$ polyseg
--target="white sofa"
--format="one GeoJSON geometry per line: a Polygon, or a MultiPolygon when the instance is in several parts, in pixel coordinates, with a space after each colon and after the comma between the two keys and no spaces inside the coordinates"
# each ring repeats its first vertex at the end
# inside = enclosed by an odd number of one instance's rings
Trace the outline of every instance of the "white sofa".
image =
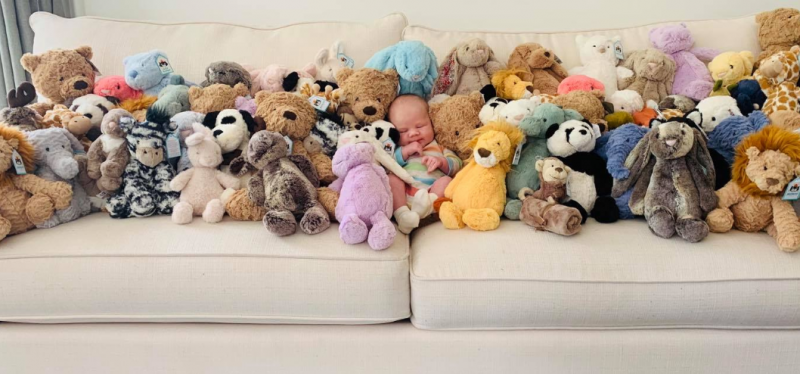
{"type": "MultiPolygon", "coordinates": [[[[187,226],[173,225],[167,217],[116,221],[97,213],[73,223],[8,238],[0,244],[0,322],[0,351],[0,373],[37,372],[78,373],[266,372],[285,373],[489,373],[512,372],[569,373],[798,373],[800,362],[800,256],[781,252],[767,234],[712,234],[700,244],[655,238],[640,219],[604,225],[590,220],[579,235],[569,238],[538,232],[518,222],[505,221],[493,232],[447,231],[438,223],[417,230],[411,237],[399,236],[392,248],[377,253],[364,246],[346,246],[339,239],[336,225],[320,235],[276,238],[258,223],[226,221],[212,226],[199,220],[187,226]]],[[[340,38],[359,67],[375,51],[403,39],[423,40],[442,58],[455,43],[470,37],[483,37],[503,59],[517,44],[534,40],[555,50],[568,68],[579,63],[572,33],[518,33],[448,32],[407,25],[404,15],[393,14],[371,24],[313,23],[268,30],[217,24],[159,24],[90,18],[66,19],[36,13],[30,20],[36,35],[33,52],[90,45],[96,50],[93,60],[103,74],[121,74],[123,56],[155,48],[167,52],[176,71],[198,82],[206,65],[214,60],[231,60],[256,66],[279,63],[299,68],[311,61],[317,50],[340,38]]],[[[737,19],[687,22],[699,46],[759,52],[754,16],[737,19]]],[[[622,36],[627,51],[646,47],[648,26],[588,32],[622,36]]]]}

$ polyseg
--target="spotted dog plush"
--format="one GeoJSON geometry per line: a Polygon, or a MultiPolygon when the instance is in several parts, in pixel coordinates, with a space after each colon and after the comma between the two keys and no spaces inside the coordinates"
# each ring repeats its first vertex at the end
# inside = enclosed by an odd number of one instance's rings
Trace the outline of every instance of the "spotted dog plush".
{"type": "Polygon", "coordinates": [[[164,154],[169,118],[167,112],[150,110],[147,115],[146,122],[124,122],[120,124],[125,127],[128,150],[131,154],[131,158],[123,174],[121,187],[116,194],[110,198],[106,206],[112,218],[146,217],[158,214],[170,215],[174,206],[178,201],[179,193],[171,190],[168,184],[174,176],[174,171],[164,154]]]}

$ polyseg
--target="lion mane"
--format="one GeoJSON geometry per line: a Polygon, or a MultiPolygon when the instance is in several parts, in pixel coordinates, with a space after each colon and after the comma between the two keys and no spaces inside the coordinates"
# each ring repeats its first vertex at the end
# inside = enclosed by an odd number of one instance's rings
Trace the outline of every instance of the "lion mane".
{"type": "Polygon", "coordinates": [[[770,196],[768,192],[762,190],[747,176],[746,171],[749,161],[746,151],[751,147],[755,147],[761,152],[771,150],[783,153],[790,157],[792,161],[800,163],[800,134],[785,130],[776,125],[765,126],[762,130],[745,137],[735,150],[735,159],[732,168],[732,180],[736,182],[742,189],[746,193],[750,195],[763,196],[770,196]]]}

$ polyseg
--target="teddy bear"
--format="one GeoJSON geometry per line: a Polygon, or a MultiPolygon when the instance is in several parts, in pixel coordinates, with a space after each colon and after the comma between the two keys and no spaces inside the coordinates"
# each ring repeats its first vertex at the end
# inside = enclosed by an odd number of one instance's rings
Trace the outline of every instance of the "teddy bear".
{"type": "Polygon", "coordinates": [[[58,104],[70,103],[72,99],[88,94],[93,92],[95,77],[98,72],[91,60],[93,54],[90,46],[81,46],[73,50],[55,49],[36,55],[29,53],[24,54],[20,61],[22,66],[31,76],[33,85],[36,87],[36,91],[44,98],[53,103],[58,104]]]}
{"type": "Polygon", "coordinates": [[[15,89],[10,90],[7,96],[8,107],[0,110],[0,123],[16,128],[22,131],[32,131],[38,129],[42,126],[43,117],[35,110],[26,106],[36,99],[36,92],[34,86],[28,82],[23,82],[15,89]]]}
{"type": "Polygon", "coordinates": [[[729,87],[744,79],[750,79],[753,72],[754,62],[754,55],[749,51],[734,52],[730,51],[721,53],[712,59],[708,65],[708,69],[711,76],[715,83],[711,96],[724,95],[728,95],[730,91],[729,87]]]}
{"type": "Polygon", "coordinates": [[[156,102],[151,105],[152,108],[164,111],[171,117],[181,112],[189,111],[191,107],[189,97],[189,87],[185,85],[185,81],[182,76],[176,74],[171,76],[169,85],[165,86],[158,94],[158,98],[156,102]]]}
{"type": "Polygon", "coordinates": [[[391,221],[392,211],[392,196],[388,177],[385,170],[374,163],[376,149],[372,145],[365,143],[348,144],[337,150],[333,159],[334,171],[339,178],[332,185],[333,190],[339,192],[340,198],[336,208],[336,218],[340,223],[339,230],[341,239],[348,244],[357,244],[366,241],[373,250],[382,250],[388,248],[394,241],[397,231],[391,221]]]}
{"type": "Polygon", "coordinates": [[[338,40],[332,44],[331,48],[322,48],[317,54],[314,61],[315,79],[328,82],[337,83],[336,75],[343,67],[353,68],[354,64],[354,61],[344,53],[343,43],[338,40]]]}
{"type": "Polygon", "coordinates": [[[562,80],[558,87],[557,92],[558,95],[563,95],[576,90],[589,91],[598,90],[606,92],[604,84],[599,80],[583,75],[572,75],[562,80]]]}
{"type": "Polygon", "coordinates": [[[413,94],[426,99],[431,95],[434,83],[438,76],[437,58],[432,50],[420,41],[409,40],[396,43],[377,52],[365,63],[364,67],[384,71],[391,69],[395,70],[399,77],[399,87],[398,95],[413,94]]]}
{"type": "Polygon", "coordinates": [[[535,164],[535,168],[538,172],[539,186],[530,196],[538,199],[547,201],[551,199],[559,203],[563,201],[567,198],[567,191],[566,184],[568,175],[572,170],[559,159],[555,157],[549,157],[536,160],[535,164]]]}
{"type": "Polygon", "coordinates": [[[686,96],[698,101],[708,97],[712,90],[714,82],[705,63],[709,62],[721,52],[708,48],[693,48],[694,42],[691,33],[684,23],[677,25],[667,25],[650,29],[649,38],[653,47],[670,56],[675,62],[676,66],[673,85],[670,94],[678,94],[686,96]]]}
{"type": "Polygon", "coordinates": [[[460,229],[467,226],[476,231],[487,231],[496,229],[500,223],[500,217],[503,213],[506,197],[506,175],[510,170],[515,148],[524,140],[524,134],[517,128],[503,122],[493,122],[476,130],[468,148],[474,149],[473,156],[462,170],[458,173],[445,190],[445,198],[450,199],[439,206],[439,217],[446,229],[460,229]]]}
{"type": "Polygon", "coordinates": [[[631,89],[639,92],[645,102],[649,100],[660,101],[669,95],[673,92],[673,83],[675,78],[676,64],[674,60],[659,50],[652,48],[638,50],[629,54],[623,62],[622,66],[634,72],[633,76],[626,78],[619,77],[618,85],[618,89],[631,89]]]}
{"type": "Polygon", "coordinates": [[[130,158],[124,127],[130,127],[135,120],[131,114],[123,109],[112,109],[103,119],[101,126],[102,135],[92,143],[87,154],[88,159],[87,168],[88,176],[95,181],[99,190],[105,192],[115,192],[120,186],[122,182],[122,176],[130,158]],[[123,125],[122,122],[129,122],[123,125]]]}
{"type": "Polygon", "coordinates": [[[611,97],[617,90],[617,85],[618,77],[623,78],[627,78],[633,75],[632,71],[626,68],[616,66],[621,59],[617,54],[617,48],[619,48],[619,54],[622,54],[621,47],[621,39],[618,35],[611,38],[601,35],[596,35],[588,37],[579,34],[576,38],[577,45],[580,55],[580,60],[583,65],[575,67],[569,70],[569,75],[584,75],[593,78],[602,82],[605,89],[605,97],[611,97]]]}
{"type": "Polygon", "coordinates": [[[520,69],[524,71],[519,75],[522,80],[527,82],[531,82],[533,89],[546,94],[556,94],[559,83],[570,74],[560,65],[561,61],[555,53],[539,44],[535,43],[526,43],[518,46],[514,49],[509,57],[507,65],[509,69],[520,69]]]}
{"type": "Polygon", "coordinates": [[[729,96],[713,96],[702,100],[696,105],[696,109],[686,114],[686,117],[690,119],[696,124],[700,126],[705,133],[709,133],[713,131],[722,120],[735,115],[740,117],[742,114],[738,107],[736,100],[729,96]]]}
{"type": "Polygon", "coordinates": [[[210,223],[220,222],[224,216],[225,210],[219,198],[225,189],[240,189],[239,179],[217,169],[223,159],[221,149],[215,140],[211,130],[199,123],[193,123],[194,132],[185,140],[188,147],[187,153],[192,163],[193,167],[180,173],[170,181],[169,186],[171,190],[180,192],[180,201],[173,207],[172,222],[179,224],[186,224],[192,221],[193,216],[202,216],[204,221],[210,223]]]}
{"type": "Polygon", "coordinates": [[[88,151],[92,141],[85,136],[93,127],[90,119],[79,113],[73,111],[61,104],[57,104],[52,109],[47,111],[43,117],[42,123],[44,128],[55,127],[65,128],[77,138],[84,146],[85,150],[88,151]]]}
{"type": "Polygon", "coordinates": [[[783,111],[775,111],[769,115],[769,119],[772,124],[779,126],[787,130],[796,132],[800,131],[800,113],[793,111],[781,110],[783,111]]]}
{"type": "Polygon", "coordinates": [[[486,85],[491,83],[491,76],[497,71],[505,68],[504,64],[497,60],[493,51],[484,40],[477,38],[459,43],[450,51],[438,69],[438,76],[431,95],[444,94],[450,95],[461,94],[469,94],[474,91],[479,91],[486,85]]]}
{"type": "Polygon", "coordinates": [[[238,96],[246,96],[250,93],[245,84],[239,83],[232,87],[225,84],[213,84],[207,87],[203,88],[195,86],[189,88],[188,93],[191,111],[202,113],[206,113],[235,108],[235,101],[238,96]]]}
{"type": "Polygon", "coordinates": [[[474,131],[482,125],[479,116],[483,106],[483,97],[479,92],[474,92],[469,95],[454,95],[442,102],[431,104],[429,108],[429,115],[431,119],[435,140],[439,145],[456,153],[461,160],[467,160],[473,153],[466,140],[471,139],[474,131]]]}
{"type": "Polygon", "coordinates": [[[605,129],[605,119],[606,111],[602,101],[604,93],[602,90],[594,90],[590,92],[577,90],[579,91],[573,91],[565,95],[560,95],[555,97],[552,103],[567,109],[573,109],[580,113],[582,117],[595,124],[602,125],[605,129]]]}
{"type": "Polygon", "coordinates": [[[0,125],[0,169],[5,170],[0,177],[0,194],[3,198],[0,202],[0,240],[10,235],[21,234],[49,220],[53,215],[55,210],[67,209],[72,201],[72,189],[69,184],[62,182],[53,182],[45,180],[32,174],[34,167],[34,149],[22,132],[14,128],[0,125]]]}
{"type": "Polygon", "coordinates": [[[517,69],[504,69],[496,72],[491,78],[491,82],[498,97],[508,100],[515,100],[529,98],[533,95],[534,91],[533,85],[530,81],[526,81],[521,78],[525,73],[523,70],[517,69]]]}
{"type": "Polygon", "coordinates": [[[398,94],[399,76],[395,70],[391,69],[383,71],[366,68],[355,70],[344,68],[337,73],[337,80],[344,99],[341,104],[349,109],[358,121],[368,123],[383,119],[387,116],[389,106],[398,94]]]}
{"type": "Polygon", "coordinates": [[[566,183],[571,170],[560,159],[553,157],[537,160],[535,167],[539,171],[540,187],[536,192],[529,188],[521,189],[518,197],[522,202],[522,208],[519,215],[519,220],[528,225],[540,230],[556,233],[560,235],[569,236],[577,234],[581,228],[582,215],[578,209],[558,204],[566,198],[566,183]]]}
{"type": "Polygon", "coordinates": [[[800,10],[792,8],[779,8],[774,10],[760,13],[756,15],[755,19],[758,27],[758,39],[762,51],[757,60],[759,66],[761,61],[774,54],[780,51],[789,50],[792,46],[800,44],[800,10]]]}
{"type": "Polygon", "coordinates": [[[712,232],[723,233],[735,228],[747,232],[765,231],[773,237],[781,251],[793,252],[800,248],[800,222],[790,202],[781,199],[784,189],[800,172],[800,135],[772,125],[745,138],[736,148],[732,180],[716,192],[718,199],[718,208],[709,213],[706,220],[712,232]]]}
{"type": "Polygon", "coordinates": [[[100,96],[107,97],[109,96],[114,97],[120,101],[138,98],[144,95],[142,91],[131,88],[126,82],[124,76],[118,75],[113,75],[100,78],[95,84],[93,93],[100,96]]]}
{"type": "Polygon", "coordinates": [[[143,91],[144,95],[157,96],[160,91],[170,83],[174,70],[165,53],[159,50],[153,50],[126,57],[123,60],[125,81],[131,88],[143,91]]]}
{"type": "Polygon", "coordinates": [[[205,80],[201,82],[200,87],[207,87],[213,84],[223,84],[234,87],[239,83],[243,83],[249,90],[252,86],[252,82],[250,74],[243,66],[235,62],[227,61],[216,61],[218,62],[213,62],[205,69],[205,80]]]}

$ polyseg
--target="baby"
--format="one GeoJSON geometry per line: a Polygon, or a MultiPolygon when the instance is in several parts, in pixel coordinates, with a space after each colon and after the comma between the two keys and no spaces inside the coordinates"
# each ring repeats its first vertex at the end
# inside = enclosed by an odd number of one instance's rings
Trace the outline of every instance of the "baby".
{"type": "Polygon", "coordinates": [[[393,174],[388,175],[392,192],[394,215],[400,231],[407,234],[419,225],[420,219],[428,216],[432,212],[434,200],[444,195],[445,189],[462,166],[462,162],[455,153],[440,146],[434,139],[434,133],[426,101],[416,95],[401,95],[393,101],[389,109],[389,121],[394,124],[400,134],[399,144],[394,153],[396,160],[423,188],[418,188],[407,184],[393,174]]]}

